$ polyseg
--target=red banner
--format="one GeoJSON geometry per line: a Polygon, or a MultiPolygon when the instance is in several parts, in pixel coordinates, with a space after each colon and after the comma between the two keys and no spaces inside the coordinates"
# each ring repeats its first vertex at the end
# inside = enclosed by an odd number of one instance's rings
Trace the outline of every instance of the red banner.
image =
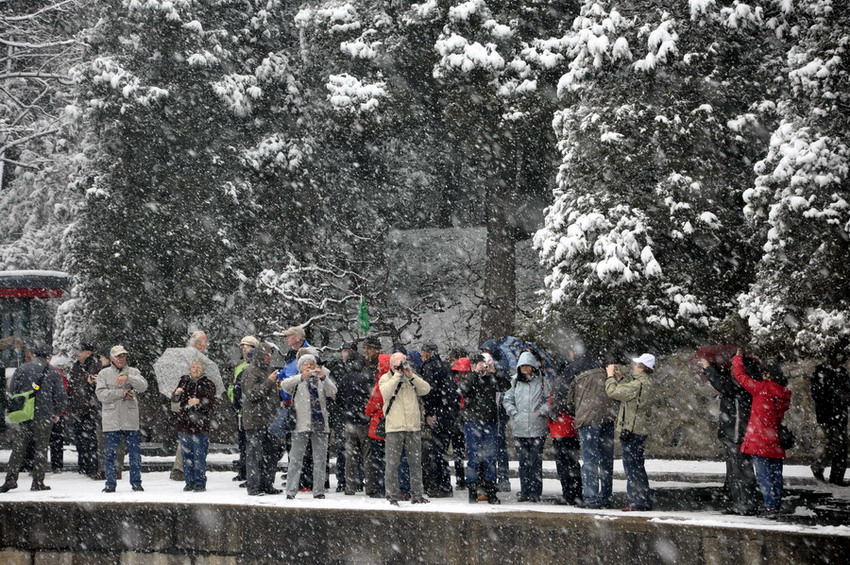
{"type": "Polygon", "coordinates": [[[41,299],[50,298],[62,298],[64,291],[60,288],[6,288],[0,287],[0,299],[9,298],[15,299],[30,298],[37,298],[41,299]]]}

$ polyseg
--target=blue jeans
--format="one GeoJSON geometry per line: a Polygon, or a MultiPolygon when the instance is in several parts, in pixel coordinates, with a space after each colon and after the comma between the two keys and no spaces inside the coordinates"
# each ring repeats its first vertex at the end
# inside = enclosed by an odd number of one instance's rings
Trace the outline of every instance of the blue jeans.
{"type": "Polygon", "coordinates": [[[209,443],[208,434],[195,434],[179,433],[178,437],[183,457],[183,465],[184,477],[186,485],[192,487],[206,487],[206,462],[209,443]]]}
{"type": "Polygon", "coordinates": [[[781,502],[783,495],[783,460],[781,459],[752,455],[752,459],[756,477],[763,497],[765,509],[770,510],[779,510],[781,506],[781,502]]]}
{"type": "Polygon", "coordinates": [[[497,477],[498,437],[498,423],[491,423],[468,422],[463,424],[463,429],[466,446],[468,462],[466,472],[466,481],[470,484],[477,483],[482,480],[495,484],[497,477]]]}
{"type": "Polygon", "coordinates": [[[115,488],[117,475],[116,466],[116,451],[119,444],[122,440],[126,440],[127,451],[129,459],[130,469],[130,482],[132,486],[141,486],[141,467],[140,434],[138,430],[122,430],[118,431],[104,432],[104,440],[105,444],[104,453],[104,468],[106,476],[106,486],[115,488]]]}
{"type": "Polygon", "coordinates": [[[530,498],[539,498],[542,494],[542,455],[545,439],[545,437],[529,437],[527,438],[516,438],[516,448],[519,462],[520,494],[530,498]]]}
{"type": "Polygon", "coordinates": [[[581,472],[583,500],[585,504],[593,506],[608,506],[611,501],[613,482],[614,439],[614,422],[608,422],[598,425],[590,425],[579,428],[579,432],[582,464],[581,472]]]}
{"type": "Polygon", "coordinates": [[[645,466],[644,448],[647,436],[627,432],[623,432],[620,437],[622,446],[624,471],[627,477],[627,494],[629,505],[636,509],[645,510],[652,510],[652,504],[651,493],[645,466]]]}

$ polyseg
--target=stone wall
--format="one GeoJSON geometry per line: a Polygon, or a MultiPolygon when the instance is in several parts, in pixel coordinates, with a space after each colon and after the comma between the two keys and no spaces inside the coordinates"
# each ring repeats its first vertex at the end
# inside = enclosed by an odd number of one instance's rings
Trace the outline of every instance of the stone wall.
{"type": "Polygon", "coordinates": [[[685,563],[794,564],[843,562],[850,545],[849,537],[791,530],[781,526],[749,530],[697,525],[678,520],[647,520],[643,518],[531,512],[444,514],[422,511],[352,511],[332,509],[261,508],[230,506],[42,503],[0,503],[0,564],[168,565],[254,565],[273,563],[313,565],[364,565],[371,564],[474,565],[492,563],[519,565],[544,565],[550,563],[685,563]]]}

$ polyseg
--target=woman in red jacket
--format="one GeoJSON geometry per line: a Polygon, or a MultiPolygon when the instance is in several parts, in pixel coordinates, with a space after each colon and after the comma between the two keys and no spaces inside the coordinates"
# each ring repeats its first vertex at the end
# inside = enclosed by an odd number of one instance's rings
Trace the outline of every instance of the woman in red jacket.
{"type": "Polygon", "coordinates": [[[762,380],[756,380],[747,374],[741,349],[732,360],[732,372],[734,377],[752,396],[752,405],[749,421],[741,447],[741,452],[751,455],[756,476],[763,497],[766,514],[774,514],[780,511],[783,488],[783,461],[785,457],[785,450],[780,446],[779,430],[785,413],[790,406],[792,393],[786,386],[787,381],[778,366],[772,365],[762,369],[762,380]]]}

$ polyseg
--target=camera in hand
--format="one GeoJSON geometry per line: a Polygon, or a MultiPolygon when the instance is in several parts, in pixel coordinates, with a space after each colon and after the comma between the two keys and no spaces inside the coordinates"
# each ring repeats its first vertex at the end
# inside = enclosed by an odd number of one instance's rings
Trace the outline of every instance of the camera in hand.
{"type": "Polygon", "coordinates": [[[411,367],[410,363],[408,361],[404,361],[399,365],[395,367],[396,372],[401,372],[406,369],[410,369],[411,367]]]}

